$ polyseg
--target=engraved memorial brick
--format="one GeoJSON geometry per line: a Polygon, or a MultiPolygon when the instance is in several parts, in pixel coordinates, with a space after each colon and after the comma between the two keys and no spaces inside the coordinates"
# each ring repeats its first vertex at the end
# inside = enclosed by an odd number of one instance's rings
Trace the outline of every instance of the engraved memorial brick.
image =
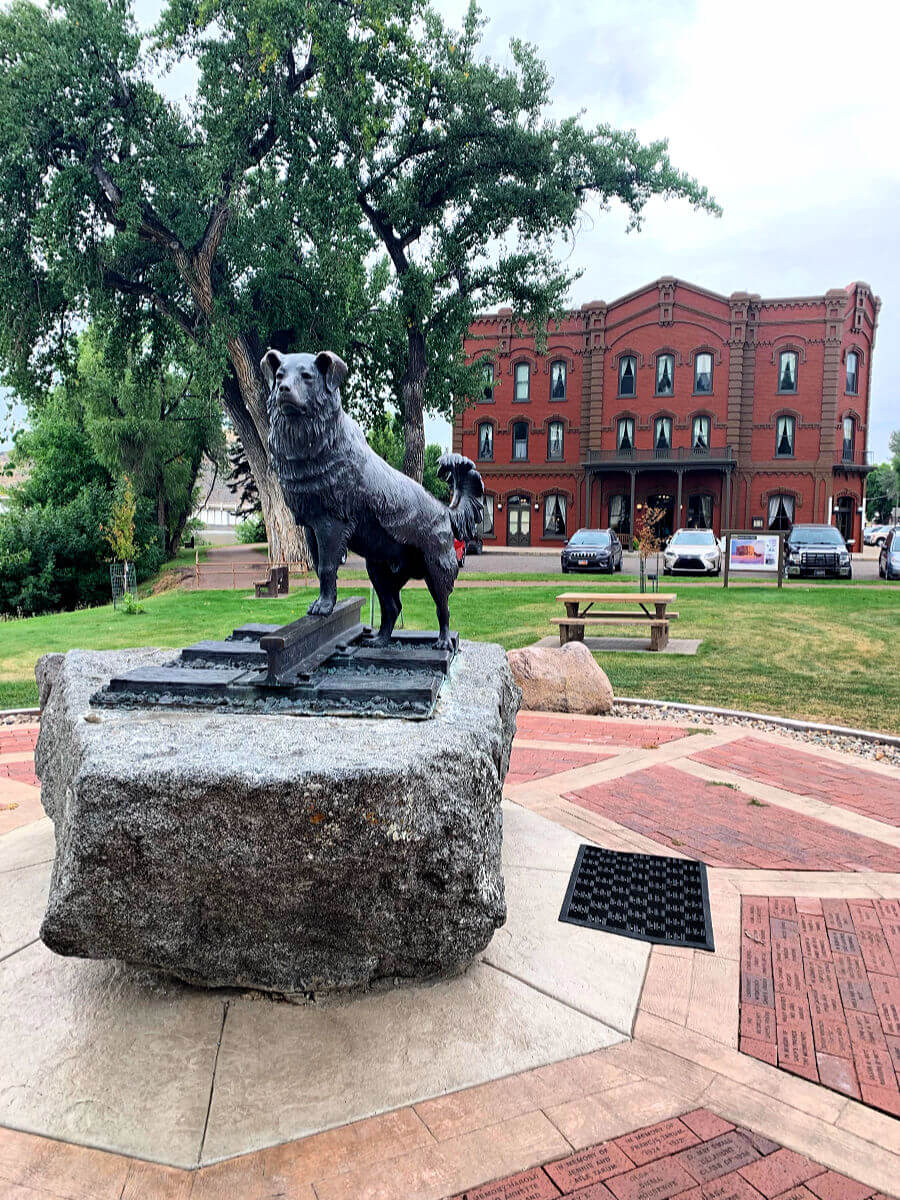
{"type": "Polygon", "coordinates": [[[871,988],[868,982],[863,979],[840,979],[839,986],[842,1001],[845,1011],[852,1009],[859,1011],[875,1013],[876,1009],[871,988]]]}
{"type": "Polygon", "coordinates": [[[822,898],[822,905],[826,926],[830,930],[840,930],[852,932],[854,927],[847,902],[843,900],[822,898]]]}
{"type": "Polygon", "coordinates": [[[699,1138],[677,1118],[672,1118],[616,1139],[613,1144],[626,1154],[638,1166],[658,1158],[698,1144],[699,1138]]]}
{"type": "Polygon", "coordinates": [[[771,978],[761,975],[741,974],[741,1001],[770,1007],[774,1007],[774,988],[771,978]]]}
{"type": "Polygon", "coordinates": [[[762,1005],[742,1004],[740,1012],[740,1036],[775,1043],[775,1014],[773,1009],[762,1005]]]}
{"type": "Polygon", "coordinates": [[[880,929],[860,928],[857,934],[863,960],[868,971],[888,975],[895,975],[895,965],[886,940],[880,929]]]}
{"type": "Polygon", "coordinates": [[[829,939],[833,952],[836,952],[849,955],[860,955],[860,950],[859,943],[855,933],[841,930],[832,930],[829,930],[829,939]]]}
{"type": "Polygon", "coordinates": [[[679,1155],[678,1160],[700,1184],[705,1184],[712,1180],[735,1171],[739,1168],[757,1160],[760,1156],[747,1139],[737,1132],[732,1131],[687,1150],[679,1155]]]}
{"type": "Polygon", "coordinates": [[[797,920],[798,915],[795,900],[790,897],[769,897],[769,911],[771,917],[792,920],[797,920]]]}
{"type": "Polygon", "coordinates": [[[819,1052],[849,1059],[852,1054],[852,1044],[848,1028],[844,1020],[828,1019],[814,1016],[812,1020],[813,1035],[815,1047],[819,1052]]]}
{"type": "Polygon", "coordinates": [[[458,1200],[551,1200],[559,1195],[556,1188],[541,1168],[534,1168],[508,1178],[486,1184],[462,1193],[458,1200]]]}
{"type": "Polygon", "coordinates": [[[873,974],[868,978],[874,1001],[884,1032],[891,1035],[900,1037],[900,979],[873,974]]]}
{"type": "Polygon", "coordinates": [[[833,963],[838,979],[864,980],[866,976],[864,965],[860,956],[844,954],[837,952],[833,954],[833,963]]]}
{"type": "Polygon", "coordinates": [[[774,1153],[740,1169],[740,1174],[769,1200],[814,1176],[823,1173],[824,1168],[812,1162],[804,1156],[788,1149],[781,1148],[774,1153]]]}
{"type": "Polygon", "coordinates": [[[886,1048],[886,1043],[881,1024],[877,1016],[871,1013],[849,1010],[846,1014],[847,1023],[851,1045],[861,1044],[886,1048]]]}
{"type": "Polygon", "coordinates": [[[610,1179],[607,1184],[618,1200],[666,1200],[670,1197],[691,1189],[695,1186],[695,1182],[685,1169],[675,1158],[670,1157],[648,1163],[629,1172],[610,1179]]]}
{"type": "Polygon", "coordinates": [[[610,1176],[629,1170],[635,1164],[616,1144],[609,1142],[590,1147],[558,1161],[546,1164],[545,1170],[556,1185],[565,1193],[602,1181],[610,1176]]]}
{"type": "Polygon", "coordinates": [[[823,987],[818,985],[810,985],[807,990],[810,1012],[814,1021],[816,1017],[833,1018],[843,1016],[843,1009],[838,988],[823,987]]]}
{"type": "Polygon", "coordinates": [[[704,1200],[759,1200],[759,1193],[747,1183],[743,1177],[736,1172],[721,1177],[704,1186],[702,1190],[704,1200]]]}
{"type": "Polygon", "coordinates": [[[854,1047],[854,1062],[861,1087],[870,1085],[896,1090],[898,1087],[891,1057],[885,1048],[856,1043],[854,1047]]]}
{"type": "Polygon", "coordinates": [[[799,941],[799,928],[797,920],[788,920],[781,918],[770,918],[770,926],[773,942],[780,939],[795,938],[799,941]]]}

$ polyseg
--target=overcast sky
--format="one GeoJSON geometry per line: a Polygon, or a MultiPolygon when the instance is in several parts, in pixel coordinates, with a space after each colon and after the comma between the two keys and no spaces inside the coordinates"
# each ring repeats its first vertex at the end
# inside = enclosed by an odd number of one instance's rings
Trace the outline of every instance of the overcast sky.
{"type": "MultiPolygon", "coordinates": [[[[900,391],[891,381],[900,378],[900,305],[898,301],[900,164],[895,153],[898,79],[895,13],[889,0],[870,0],[856,10],[830,0],[757,0],[750,7],[717,0],[486,0],[485,53],[504,62],[512,36],[535,43],[554,76],[554,114],[561,117],[584,109],[584,121],[634,127],[644,140],[668,137],[672,161],[706,184],[725,208],[721,220],[692,212],[686,204],[650,203],[641,233],[625,234],[625,212],[598,213],[588,208],[574,245],[566,248],[571,268],[584,271],[570,293],[573,307],[592,299],[611,300],[667,273],[723,293],[744,289],[767,297],[817,294],[861,279],[883,300],[875,351],[869,441],[877,462],[887,457],[889,432],[900,427],[900,391]]],[[[444,17],[458,23],[467,6],[465,0],[435,0],[444,17]]],[[[161,8],[160,0],[136,0],[140,23],[151,25],[161,8]]],[[[449,444],[447,424],[429,421],[428,439],[449,444]]],[[[166,86],[175,95],[190,87],[190,74],[181,71],[166,86]]]]}

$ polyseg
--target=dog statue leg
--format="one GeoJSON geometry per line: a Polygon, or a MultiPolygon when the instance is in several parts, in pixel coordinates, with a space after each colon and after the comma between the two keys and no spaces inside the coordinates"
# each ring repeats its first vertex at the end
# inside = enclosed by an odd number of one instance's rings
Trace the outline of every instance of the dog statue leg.
{"type": "Polygon", "coordinates": [[[433,646],[437,649],[448,650],[452,649],[452,642],[449,629],[449,595],[455,582],[451,578],[448,584],[439,572],[426,570],[425,581],[436,607],[439,626],[439,635],[433,646]]]}
{"type": "Polygon", "coordinates": [[[317,549],[317,569],[320,590],[318,598],[308,608],[307,615],[328,615],[332,613],[337,599],[337,579],[338,569],[345,554],[349,537],[349,530],[338,522],[323,522],[313,527],[317,549]]]}
{"type": "Polygon", "coordinates": [[[367,572],[378,597],[381,614],[381,623],[377,634],[373,640],[373,645],[386,646],[390,644],[394,627],[401,611],[400,589],[407,580],[406,573],[399,574],[393,570],[389,564],[379,561],[366,559],[367,572]]]}

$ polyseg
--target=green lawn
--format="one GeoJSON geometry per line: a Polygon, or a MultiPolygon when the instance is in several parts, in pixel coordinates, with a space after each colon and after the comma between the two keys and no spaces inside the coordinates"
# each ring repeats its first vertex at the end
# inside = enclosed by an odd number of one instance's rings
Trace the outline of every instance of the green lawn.
{"type": "MultiPolygon", "coordinates": [[[[608,653],[599,657],[617,694],[714,704],[900,732],[900,588],[791,585],[783,589],[685,588],[678,594],[676,635],[704,640],[696,657],[608,653]]],[[[285,598],[256,601],[246,591],[170,592],[143,600],[144,614],[125,617],[108,607],[0,623],[0,708],[35,704],[33,666],[39,654],[73,648],[111,648],[138,645],[180,646],[207,637],[223,637],[235,626],[248,621],[285,622],[302,614],[313,593],[300,590],[285,598]]],[[[453,624],[464,637],[497,641],[509,648],[526,645],[551,631],[550,618],[562,613],[555,600],[560,584],[543,587],[457,589],[452,599],[453,624]]],[[[403,598],[407,627],[434,628],[434,609],[425,590],[406,590],[403,598]]],[[[622,585],[602,582],[599,589],[612,590],[622,585]]]]}

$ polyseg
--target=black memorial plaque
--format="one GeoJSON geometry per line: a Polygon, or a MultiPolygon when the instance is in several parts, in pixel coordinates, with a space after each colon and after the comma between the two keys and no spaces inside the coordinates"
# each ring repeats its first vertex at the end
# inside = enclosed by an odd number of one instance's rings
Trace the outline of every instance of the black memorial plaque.
{"type": "Polygon", "coordinates": [[[714,944],[705,864],[689,859],[619,852],[584,844],[579,849],[560,914],[560,921],[650,942],[713,951],[714,944]]]}

